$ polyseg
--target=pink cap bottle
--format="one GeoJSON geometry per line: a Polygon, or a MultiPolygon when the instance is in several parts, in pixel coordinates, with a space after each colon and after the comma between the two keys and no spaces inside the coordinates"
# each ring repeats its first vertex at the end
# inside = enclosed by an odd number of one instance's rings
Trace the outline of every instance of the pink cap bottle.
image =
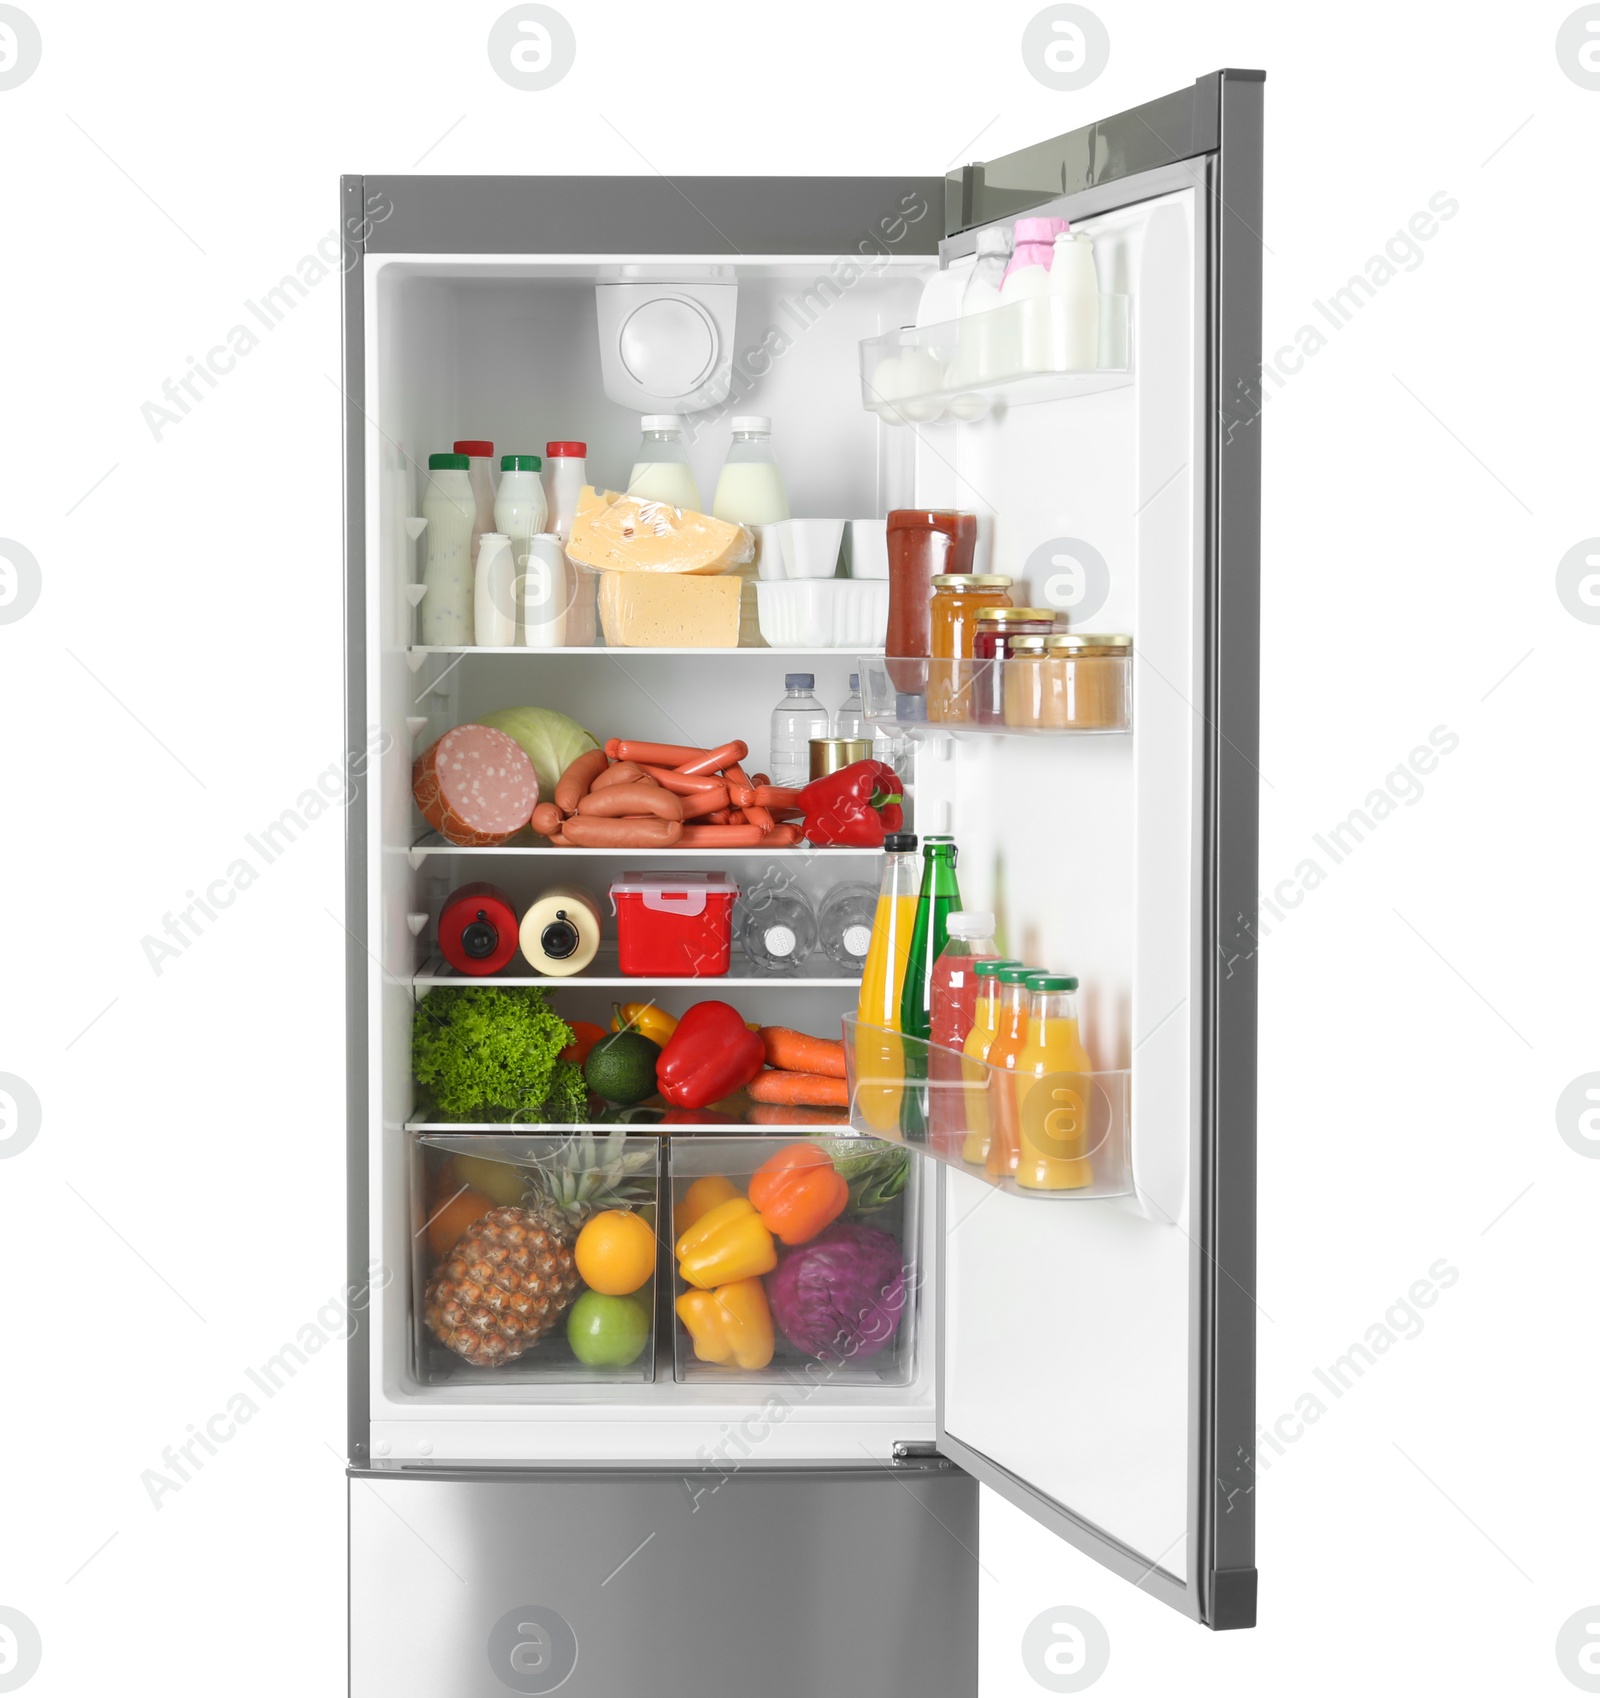
{"type": "Polygon", "coordinates": [[[1068,220],[1052,217],[1032,217],[1015,220],[1014,237],[1012,254],[1001,279],[1002,287],[1012,272],[1028,265],[1037,265],[1048,271],[1051,261],[1055,236],[1068,231],[1070,227],[1068,220]]]}

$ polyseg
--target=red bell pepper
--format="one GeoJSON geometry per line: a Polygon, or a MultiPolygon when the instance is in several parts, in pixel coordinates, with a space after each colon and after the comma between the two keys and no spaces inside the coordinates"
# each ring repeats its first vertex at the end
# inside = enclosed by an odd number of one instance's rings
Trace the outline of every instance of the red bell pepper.
{"type": "Polygon", "coordinates": [[[807,785],[800,793],[799,804],[805,813],[802,836],[813,844],[858,847],[881,847],[885,835],[902,830],[903,785],[891,766],[881,761],[866,760],[853,763],[807,785]]]}
{"type": "Polygon", "coordinates": [[[744,1087],[764,1065],[764,1044],[758,1033],[750,1030],[739,1012],[726,1002],[710,1000],[694,1004],[684,1015],[657,1061],[657,1078],[660,1094],[676,1107],[695,1109],[707,1106],[744,1087]]]}

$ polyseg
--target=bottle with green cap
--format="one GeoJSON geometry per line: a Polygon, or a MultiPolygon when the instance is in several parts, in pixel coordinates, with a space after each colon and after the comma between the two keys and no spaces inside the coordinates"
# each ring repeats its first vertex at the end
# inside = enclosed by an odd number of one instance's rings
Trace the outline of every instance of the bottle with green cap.
{"type": "Polygon", "coordinates": [[[1031,974],[1025,982],[1030,995],[1027,1040],[1017,1060],[1018,1130],[1019,1154],[1014,1176],[1019,1186],[1039,1190],[1079,1189],[1092,1183],[1091,1116],[1093,1097],[1092,1062],[1080,1038],[1075,996],[1079,981],[1073,976],[1044,972],[1031,974]]]}
{"type": "Polygon", "coordinates": [[[540,455],[506,454],[501,457],[501,478],[494,505],[494,529],[510,538],[515,573],[519,581],[528,571],[527,559],[532,538],[545,531],[547,522],[547,500],[541,478],[542,461],[540,455]]]}
{"type": "MultiPolygon", "coordinates": [[[[933,979],[935,963],[947,944],[949,916],[963,907],[956,876],[956,846],[952,836],[931,835],[924,838],[924,866],[901,996],[900,1029],[907,1038],[923,1041],[906,1044],[907,1080],[926,1079],[933,1004],[933,979]]],[[[902,1135],[911,1140],[923,1140],[928,1130],[926,1087],[908,1088],[903,1096],[900,1122],[902,1135]]]]}
{"type": "Polygon", "coordinates": [[[476,500],[469,476],[470,459],[466,453],[440,453],[428,456],[428,482],[422,503],[425,555],[422,579],[424,591],[418,610],[418,643],[424,646],[456,648],[474,645],[474,572],[473,542],[476,519],[476,500]]]}

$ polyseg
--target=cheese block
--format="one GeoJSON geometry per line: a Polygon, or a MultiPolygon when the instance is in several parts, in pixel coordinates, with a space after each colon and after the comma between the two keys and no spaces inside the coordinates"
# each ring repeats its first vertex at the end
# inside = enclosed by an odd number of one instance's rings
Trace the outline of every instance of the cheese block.
{"type": "Polygon", "coordinates": [[[735,575],[709,577],[689,574],[609,571],[600,575],[598,602],[606,644],[621,647],[733,648],[739,646],[741,580],[735,575]]]}
{"type": "Polygon", "coordinates": [[[717,574],[753,558],[753,536],[745,527],[666,503],[583,486],[566,548],[572,559],[594,570],[668,574],[717,574]]]}

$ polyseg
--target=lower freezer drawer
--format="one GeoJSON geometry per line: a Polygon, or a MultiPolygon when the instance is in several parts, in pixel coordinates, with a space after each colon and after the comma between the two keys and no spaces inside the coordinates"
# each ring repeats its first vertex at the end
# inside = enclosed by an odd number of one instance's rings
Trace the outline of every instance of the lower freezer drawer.
{"type": "Polygon", "coordinates": [[[515,1473],[350,1471],[350,1690],[353,1698],[501,1698],[507,1693],[561,1693],[572,1698],[831,1698],[839,1692],[871,1693],[876,1698],[969,1698],[977,1689],[977,1482],[948,1463],[896,1466],[746,1469],[730,1473],[677,1469],[515,1473]]]}

